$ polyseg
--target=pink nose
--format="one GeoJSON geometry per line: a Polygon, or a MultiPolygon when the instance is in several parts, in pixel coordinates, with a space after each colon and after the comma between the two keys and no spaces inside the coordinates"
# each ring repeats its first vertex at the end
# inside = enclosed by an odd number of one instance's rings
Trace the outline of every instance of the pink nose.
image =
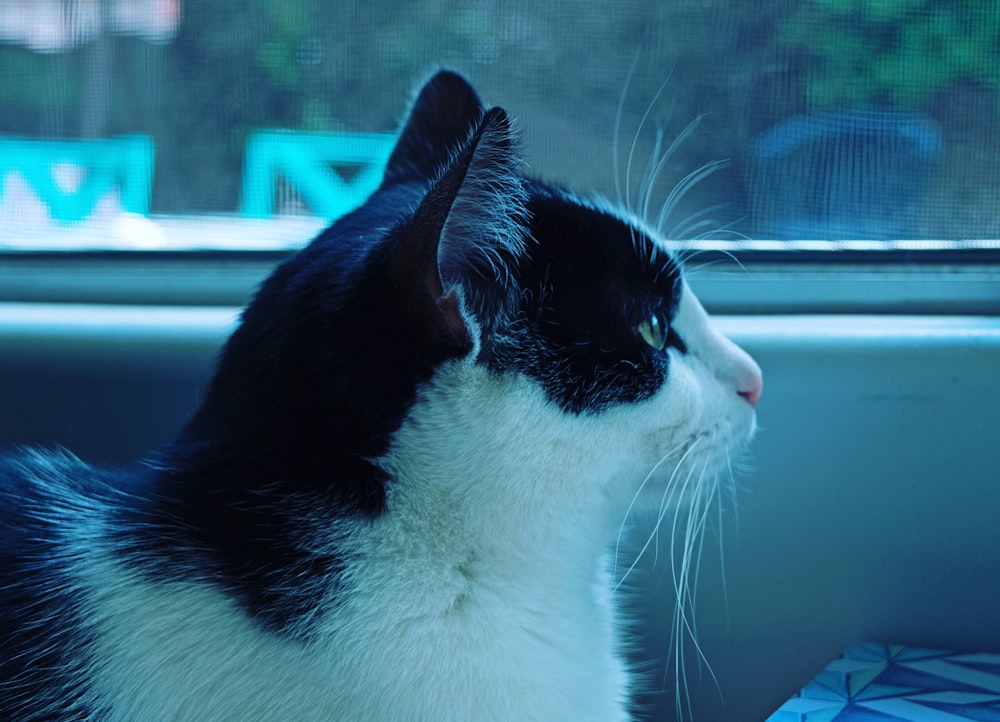
{"type": "Polygon", "coordinates": [[[760,384],[751,389],[742,390],[737,393],[746,400],[752,407],[756,406],[762,393],[762,381],[760,384]]]}
{"type": "Polygon", "coordinates": [[[736,377],[736,383],[738,394],[748,402],[752,408],[756,406],[761,396],[763,387],[763,378],[760,368],[749,356],[745,356],[744,362],[741,366],[740,370],[736,377]]]}
{"type": "Polygon", "coordinates": [[[761,396],[763,387],[763,377],[761,369],[754,359],[743,349],[720,333],[716,332],[707,335],[705,343],[706,354],[715,361],[715,375],[724,386],[735,390],[752,408],[756,406],[761,396]]]}

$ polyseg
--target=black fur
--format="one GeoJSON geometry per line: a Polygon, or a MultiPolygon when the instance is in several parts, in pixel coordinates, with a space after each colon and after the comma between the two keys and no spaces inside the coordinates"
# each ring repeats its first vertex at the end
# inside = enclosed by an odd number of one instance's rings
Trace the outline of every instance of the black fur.
{"type": "Polygon", "coordinates": [[[56,453],[43,456],[26,453],[0,460],[0,668],[0,719],[68,722],[90,718],[93,711],[85,706],[81,698],[87,687],[83,671],[91,640],[87,631],[86,611],[80,607],[71,570],[73,548],[66,519],[80,515],[86,507],[105,503],[116,481],[106,472],[98,472],[72,458],[56,453]]]}
{"type": "MultiPolygon", "coordinates": [[[[651,240],[616,216],[596,209],[562,191],[533,182],[529,204],[531,236],[536,239],[520,285],[526,290],[513,344],[498,352],[492,364],[499,369],[515,368],[537,379],[553,400],[572,413],[596,413],[615,403],[640,401],[653,395],[663,385],[668,369],[668,354],[651,349],[636,333],[637,324],[657,312],[668,322],[675,315],[679,298],[681,274],[679,265],[663,251],[657,252],[651,240]]],[[[683,341],[671,331],[671,346],[685,351],[683,341]]]]}
{"type": "MultiPolygon", "coordinates": [[[[270,276],[245,312],[241,324],[223,350],[218,369],[199,411],[178,439],[159,459],[151,506],[138,512],[140,521],[122,540],[124,549],[145,551],[157,576],[188,578],[195,574],[221,583],[243,603],[250,615],[275,632],[305,634],[298,624],[336,583],[344,561],[337,556],[303,550],[303,517],[316,512],[319,518],[370,517],[383,512],[388,480],[370,460],[383,454],[421,387],[443,361],[468,354],[473,344],[466,332],[437,307],[444,293],[437,269],[438,240],[480,134],[489,128],[490,118],[477,109],[467,120],[461,135],[432,139],[438,149],[467,144],[454,158],[441,150],[441,163],[452,163],[428,192],[426,182],[408,181],[410,170],[387,173],[386,184],[361,208],[335,224],[270,276]]],[[[417,100],[414,114],[427,113],[428,94],[441,103],[436,81],[417,100]]],[[[454,76],[444,75],[439,82],[452,87],[454,76]]]]}

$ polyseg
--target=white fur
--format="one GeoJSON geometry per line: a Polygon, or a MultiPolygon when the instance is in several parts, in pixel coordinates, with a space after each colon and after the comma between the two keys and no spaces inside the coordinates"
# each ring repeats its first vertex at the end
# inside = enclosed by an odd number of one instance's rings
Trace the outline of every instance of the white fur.
{"type": "Polygon", "coordinates": [[[133,577],[89,536],[78,541],[89,559],[80,585],[98,637],[96,701],[111,703],[114,720],[299,720],[459,720],[612,722],[625,719],[630,679],[620,654],[605,555],[636,495],[648,491],[655,500],[683,467],[721,470],[753,431],[753,411],[738,392],[761,382],[758,368],[744,353],[713,331],[695,298],[685,290],[676,324],[691,353],[673,355],[668,382],[654,398],[594,415],[569,416],[548,402],[538,385],[521,376],[495,376],[467,359],[444,366],[424,391],[379,464],[391,475],[387,512],[369,523],[354,522],[329,530],[349,559],[344,585],[332,599],[309,643],[278,638],[259,629],[224,594],[195,583],[156,584],[133,577]],[[643,481],[654,467],[661,478],[643,481]]]}

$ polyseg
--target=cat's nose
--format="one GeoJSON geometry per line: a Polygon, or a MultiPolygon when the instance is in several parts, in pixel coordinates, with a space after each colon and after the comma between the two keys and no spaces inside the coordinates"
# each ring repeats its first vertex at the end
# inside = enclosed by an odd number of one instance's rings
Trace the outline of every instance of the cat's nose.
{"type": "Polygon", "coordinates": [[[740,368],[736,377],[737,393],[749,403],[752,408],[756,406],[761,396],[763,388],[763,379],[761,369],[749,355],[745,355],[741,360],[740,368]]]}
{"type": "Polygon", "coordinates": [[[748,402],[751,407],[755,407],[760,399],[763,388],[763,382],[762,371],[754,359],[743,349],[726,337],[716,333],[716,341],[721,357],[716,367],[716,373],[719,379],[730,388],[735,388],[737,394],[748,402]]]}
{"type": "Polygon", "coordinates": [[[742,397],[754,408],[757,404],[762,392],[762,381],[760,384],[750,389],[738,391],[738,394],[742,397]]]}

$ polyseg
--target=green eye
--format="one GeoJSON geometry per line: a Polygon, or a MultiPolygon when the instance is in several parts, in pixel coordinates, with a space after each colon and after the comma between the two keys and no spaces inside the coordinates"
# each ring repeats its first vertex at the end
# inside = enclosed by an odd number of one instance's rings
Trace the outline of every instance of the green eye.
{"type": "Polygon", "coordinates": [[[653,314],[647,319],[639,323],[637,327],[637,331],[642,338],[649,346],[658,351],[662,351],[666,345],[667,335],[667,330],[666,325],[660,319],[659,314],[653,314]]]}

